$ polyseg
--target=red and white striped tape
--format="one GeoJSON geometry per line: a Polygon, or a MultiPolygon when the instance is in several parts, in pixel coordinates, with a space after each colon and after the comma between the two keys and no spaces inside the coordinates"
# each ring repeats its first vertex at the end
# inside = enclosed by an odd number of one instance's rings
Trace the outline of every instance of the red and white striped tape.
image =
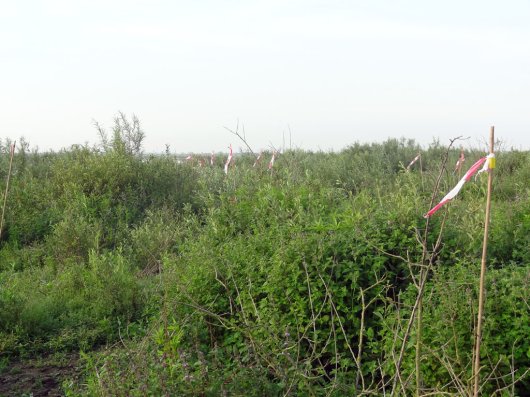
{"type": "Polygon", "coordinates": [[[460,156],[456,163],[454,171],[454,173],[459,172],[462,167],[464,162],[465,162],[465,157],[463,149],[460,154],[460,156]]]}
{"type": "Polygon", "coordinates": [[[478,160],[466,173],[460,180],[454,188],[448,193],[444,197],[439,203],[424,215],[424,218],[428,218],[438,211],[441,207],[453,199],[459,192],[465,183],[471,179],[475,175],[487,170],[489,166],[490,159],[494,158],[494,154],[491,154],[478,160]]]}
{"type": "Polygon", "coordinates": [[[406,169],[409,170],[415,162],[417,162],[421,156],[421,154],[418,154],[409,164],[406,169]]]}
{"type": "Polygon", "coordinates": [[[253,165],[253,167],[257,167],[255,166],[258,165],[260,163],[262,155],[262,154],[261,150],[253,165]]]}
{"type": "Polygon", "coordinates": [[[268,168],[270,171],[273,168],[275,160],[276,155],[276,151],[274,151],[272,155],[272,157],[269,163],[268,168]]]}
{"type": "Polygon", "coordinates": [[[225,174],[228,174],[228,168],[232,161],[233,157],[232,145],[230,143],[229,149],[229,153],[227,159],[225,163],[224,170],[225,174]]]}

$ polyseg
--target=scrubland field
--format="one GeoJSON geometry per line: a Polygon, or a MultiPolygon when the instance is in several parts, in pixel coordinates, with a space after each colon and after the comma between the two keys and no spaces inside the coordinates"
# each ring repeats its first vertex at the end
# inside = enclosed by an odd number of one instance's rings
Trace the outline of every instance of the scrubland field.
{"type": "MultiPolygon", "coordinates": [[[[202,167],[197,160],[180,163],[173,154],[149,155],[142,152],[141,138],[116,129],[113,137],[94,147],[78,146],[56,153],[39,153],[17,143],[0,244],[0,395],[32,395],[149,396],[318,396],[393,395],[468,396],[473,387],[472,368],[487,177],[484,173],[467,183],[457,197],[428,221],[422,216],[460,180],[453,168],[460,154],[459,141],[448,151],[446,143],[434,143],[423,149],[412,141],[392,139],[380,144],[354,144],[336,153],[284,150],[269,171],[270,152],[255,167],[253,154],[236,152],[233,165],[224,173],[226,154],[218,154],[212,167],[208,154],[202,167]],[[421,151],[421,159],[407,171],[405,166],[421,151]],[[422,300],[417,296],[423,283],[422,300]]],[[[480,379],[482,396],[529,396],[530,336],[529,302],[530,260],[530,152],[501,148],[494,173],[480,379]]],[[[1,141],[0,188],[3,193],[9,166],[9,142],[1,141]]],[[[486,147],[466,151],[462,172],[486,153],[486,147]]]]}

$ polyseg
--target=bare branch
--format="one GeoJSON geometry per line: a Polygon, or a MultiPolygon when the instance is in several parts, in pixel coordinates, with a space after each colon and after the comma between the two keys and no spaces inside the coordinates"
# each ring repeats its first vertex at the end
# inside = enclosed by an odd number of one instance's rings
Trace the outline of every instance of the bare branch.
{"type": "Polygon", "coordinates": [[[243,125],[243,134],[242,136],[239,132],[239,121],[238,119],[235,131],[225,126],[223,128],[235,135],[244,143],[252,155],[256,156],[254,152],[248,143],[246,139],[246,134],[243,125]]]}

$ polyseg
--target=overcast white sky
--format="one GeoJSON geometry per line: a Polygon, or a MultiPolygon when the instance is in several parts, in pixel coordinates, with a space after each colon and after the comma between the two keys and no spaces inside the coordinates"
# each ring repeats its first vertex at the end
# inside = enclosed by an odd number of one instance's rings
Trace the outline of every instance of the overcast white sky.
{"type": "Polygon", "coordinates": [[[458,135],[470,136],[471,145],[486,139],[490,125],[495,124],[497,137],[517,148],[530,149],[530,2],[526,0],[494,1],[430,1],[250,0],[246,1],[94,0],[0,0],[0,137],[25,137],[41,150],[58,149],[75,143],[98,142],[92,119],[110,128],[117,111],[138,115],[146,133],[145,150],[161,153],[169,143],[173,152],[225,151],[229,143],[242,146],[223,126],[234,128],[238,119],[244,125],[249,143],[256,149],[282,145],[282,133],[291,129],[293,146],[309,149],[339,150],[356,141],[370,142],[403,136],[427,144],[436,136],[443,142],[458,135]]]}

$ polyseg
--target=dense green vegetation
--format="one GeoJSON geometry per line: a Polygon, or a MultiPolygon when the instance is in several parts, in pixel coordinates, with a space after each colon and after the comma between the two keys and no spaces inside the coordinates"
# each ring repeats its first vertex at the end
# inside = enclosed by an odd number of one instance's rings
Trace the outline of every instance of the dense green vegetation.
{"type": "MultiPolygon", "coordinates": [[[[226,176],[220,155],[214,167],[178,162],[174,155],[144,155],[141,150],[142,135],[117,122],[112,139],[104,138],[98,147],[76,146],[58,153],[36,153],[23,142],[15,157],[0,251],[0,372],[13,360],[57,352],[81,352],[84,374],[80,380],[64,382],[65,393],[71,395],[342,396],[391,393],[413,395],[417,392],[415,359],[419,345],[420,392],[460,396],[471,390],[473,337],[484,217],[485,176],[467,184],[457,199],[431,219],[423,260],[424,219],[446,149],[436,142],[422,152],[422,162],[407,172],[404,166],[421,150],[415,142],[392,139],[380,144],[355,144],[337,153],[284,151],[271,173],[264,164],[255,168],[250,154],[240,154],[226,176]],[[396,365],[417,291],[418,274],[431,262],[423,301],[420,343],[416,321],[405,343],[402,365],[396,365]],[[440,232],[442,245],[432,251],[440,232]]],[[[483,395],[524,395],[530,384],[526,371],[530,365],[529,282],[530,270],[530,152],[499,151],[495,173],[481,374],[483,395]]],[[[455,184],[459,177],[451,172],[460,151],[452,148],[436,201],[455,184]]],[[[8,164],[8,142],[1,142],[0,189],[4,190],[8,164]]],[[[466,167],[483,153],[468,151],[466,167]]]]}

